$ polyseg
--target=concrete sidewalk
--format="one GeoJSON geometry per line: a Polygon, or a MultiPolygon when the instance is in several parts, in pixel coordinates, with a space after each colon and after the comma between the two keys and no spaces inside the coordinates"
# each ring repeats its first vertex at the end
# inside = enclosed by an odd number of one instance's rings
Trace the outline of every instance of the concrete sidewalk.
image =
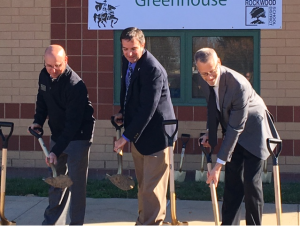
{"type": "MultiPolygon", "coordinates": [[[[137,207],[138,203],[136,199],[99,199],[87,198],[87,207],[86,212],[85,225],[134,225],[137,215],[137,207]]],[[[48,203],[48,199],[44,197],[14,196],[6,196],[5,205],[5,217],[10,221],[15,221],[17,225],[40,225],[43,219],[43,214],[48,203]]],[[[179,200],[176,202],[177,208],[177,217],[179,221],[188,221],[190,225],[214,225],[214,221],[211,202],[207,201],[195,201],[179,200]]],[[[299,204],[282,204],[282,225],[299,225],[299,204]]],[[[263,219],[263,225],[277,225],[275,209],[275,204],[265,204],[263,219]]],[[[166,221],[171,221],[170,216],[170,205],[168,209],[166,221]]],[[[246,224],[242,217],[241,226],[246,224]]],[[[221,202],[219,202],[219,208],[221,208],[221,202]]],[[[242,216],[244,216],[244,208],[242,216]]]]}

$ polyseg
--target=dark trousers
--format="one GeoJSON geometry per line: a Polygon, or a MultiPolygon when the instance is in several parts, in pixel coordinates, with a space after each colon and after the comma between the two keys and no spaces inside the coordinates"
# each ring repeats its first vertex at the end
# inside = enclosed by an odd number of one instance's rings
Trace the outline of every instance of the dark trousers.
{"type": "MultiPolygon", "coordinates": [[[[84,221],[86,202],[86,186],[88,169],[89,155],[91,143],[86,140],[79,140],[75,141],[71,141],[69,145],[59,157],[58,162],[55,166],[58,176],[68,174],[73,182],[73,185],[68,188],[62,189],[58,188],[50,187],[49,192],[49,204],[45,211],[44,216],[44,221],[41,223],[44,225],[65,225],[67,216],[69,209],[70,219],[70,225],[83,225],[84,221]]],[[[51,148],[54,146],[55,142],[51,141],[51,148]]]]}
{"type": "Polygon", "coordinates": [[[240,208],[244,198],[246,213],[246,225],[261,225],[264,201],[263,200],[263,192],[261,176],[262,168],[263,164],[263,160],[253,155],[237,143],[234,152],[232,156],[231,162],[226,163],[225,168],[225,184],[223,201],[222,212],[222,225],[240,225],[240,208]]]}

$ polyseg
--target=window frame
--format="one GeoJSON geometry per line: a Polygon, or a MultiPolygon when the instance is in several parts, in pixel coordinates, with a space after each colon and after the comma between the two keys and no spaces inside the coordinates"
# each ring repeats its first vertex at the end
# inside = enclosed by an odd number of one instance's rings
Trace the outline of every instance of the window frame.
{"type": "MultiPolygon", "coordinates": [[[[253,54],[254,57],[253,62],[253,87],[259,95],[260,93],[260,30],[142,30],[147,38],[152,36],[157,37],[180,37],[180,46],[181,50],[180,55],[181,59],[180,60],[181,64],[180,71],[180,98],[172,98],[172,102],[174,106],[206,106],[206,100],[203,98],[192,98],[192,94],[191,90],[192,84],[192,76],[184,76],[187,75],[192,74],[192,66],[193,58],[192,53],[193,37],[216,37],[229,36],[244,37],[249,36],[253,37],[253,47],[254,45],[253,54]]],[[[120,105],[121,69],[121,62],[122,52],[120,41],[121,30],[115,30],[114,33],[114,105],[120,105]]]]}

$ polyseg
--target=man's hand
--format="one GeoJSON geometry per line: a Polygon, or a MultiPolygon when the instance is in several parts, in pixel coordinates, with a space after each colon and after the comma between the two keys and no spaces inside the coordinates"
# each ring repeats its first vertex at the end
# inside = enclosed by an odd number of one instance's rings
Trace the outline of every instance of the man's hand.
{"type": "Polygon", "coordinates": [[[200,146],[200,141],[201,143],[203,146],[203,147],[208,148],[210,147],[210,145],[208,141],[208,133],[206,133],[198,139],[198,146],[200,146]]]}
{"type": "Polygon", "coordinates": [[[128,142],[122,137],[121,138],[116,141],[115,140],[114,151],[117,152],[118,152],[119,148],[120,149],[122,150],[124,145],[128,142]]]}
{"type": "Polygon", "coordinates": [[[115,123],[119,126],[123,124],[123,117],[122,113],[118,113],[114,115],[114,119],[115,123]]]}
{"type": "Polygon", "coordinates": [[[209,184],[211,183],[212,180],[217,188],[217,186],[219,181],[220,172],[222,167],[222,164],[218,163],[217,162],[213,169],[209,172],[207,174],[207,179],[206,183],[209,184]]]}
{"type": "MultiPolygon", "coordinates": [[[[42,128],[42,126],[36,123],[34,123],[29,126],[32,130],[33,130],[38,133],[40,133],[40,131],[34,129],[37,128],[42,128]]],[[[28,129],[27,131],[29,133],[30,133],[28,129]]]]}
{"type": "Polygon", "coordinates": [[[55,165],[57,164],[57,156],[52,152],[50,152],[49,156],[45,158],[45,161],[48,166],[50,166],[51,163],[55,165]]]}

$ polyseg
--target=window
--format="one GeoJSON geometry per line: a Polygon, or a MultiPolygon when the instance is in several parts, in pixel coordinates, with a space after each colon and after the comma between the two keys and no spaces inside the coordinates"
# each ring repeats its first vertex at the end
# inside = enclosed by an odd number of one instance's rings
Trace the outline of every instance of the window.
{"type": "MultiPolygon", "coordinates": [[[[248,77],[255,90],[259,93],[260,87],[260,31],[258,30],[175,30],[143,30],[146,37],[146,47],[159,61],[165,68],[168,74],[169,85],[173,104],[179,106],[189,106],[187,105],[202,106],[207,104],[198,81],[200,75],[197,70],[193,61],[193,56],[198,49],[205,47],[210,47],[215,49],[219,56],[223,65],[231,68],[248,77]]],[[[115,31],[115,55],[114,59],[115,63],[115,68],[114,77],[115,81],[114,86],[114,103],[119,105],[119,100],[121,68],[121,59],[122,54],[119,39],[121,31],[115,31]]]]}

